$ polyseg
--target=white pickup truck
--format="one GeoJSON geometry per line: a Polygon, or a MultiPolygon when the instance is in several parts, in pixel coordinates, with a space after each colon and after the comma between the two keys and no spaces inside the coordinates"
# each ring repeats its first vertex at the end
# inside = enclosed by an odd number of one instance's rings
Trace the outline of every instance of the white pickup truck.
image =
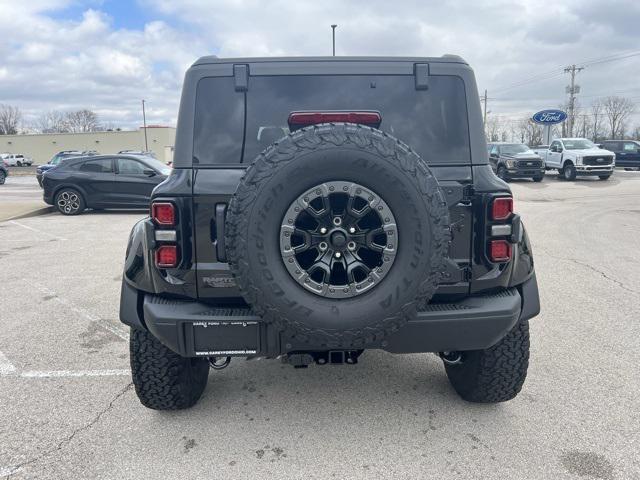
{"type": "Polygon", "coordinates": [[[552,141],[548,149],[533,149],[545,162],[547,169],[557,169],[560,176],[566,180],[573,180],[578,176],[588,175],[597,176],[602,180],[607,180],[612,175],[615,165],[615,153],[599,148],[590,140],[582,138],[560,138],[552,141]]]}
{"type": "Polygon", "coordinates": [[[33,161],[32,159],[21,154],[3,153],[5,154],[0,154],[0,159],[4,164],[6,166],[28,166],[32,165],[33,161]]]}

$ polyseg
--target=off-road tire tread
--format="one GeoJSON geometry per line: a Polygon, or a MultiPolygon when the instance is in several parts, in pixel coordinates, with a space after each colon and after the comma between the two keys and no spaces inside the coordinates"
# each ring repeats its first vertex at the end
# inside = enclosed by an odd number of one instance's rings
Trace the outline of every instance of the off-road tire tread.
{"type": "Polygon", "coordinates": [[[199,400],[206,386],[209,372],[209,366],[206,359],[194,359],[182,357],[165,346],[150,333],[146,331],[137,329],[131,329],[130,340],[130,357],[133,382],[136,393],[142,404],[150,409],[161,410],[177,410],[189,408],[199,400]]]}
{"type": "Polygon", "coordinates": [[[463,353],[462,363],[451,365],[445,363],[446,372],[453,387],[464,400],[476,403],[494,403],[507,401],[513,399],[521,390],[526,377],[528,367],[530,343],[528,319],[518,322],[510,332],[500,341],[495,345],[487,349],[463,353]]]}
{"type": "Polygon", "coordinates": [[[338,123],[330,123],[310,126],[289,134],[270,146],[257,156],[245,173],[235,194],[230,201],[226,223],[226,249],[231,271],[244,298],[265,321],[272,324],[287,336],[303,342],[335,348],[362,348],[380,340],[402,327],[408,319],[415,318],[418,308],[427,303],[434,294],[444,269],[444,260],[450,240],[449,214],[446,201],[437,181],[426,163],[409,147],[399,140],[379,130],[362,125],[338,123]],[[311,328],[276,307],[255,283],[248,262],[242,257],[247,250],[248,211],[256,204],[261,187],[281,168],[301,155],[310,151],[326,148],[332,146],[354,146],[365,149],[374,149],[379,156],[390,164],[405,171],[415,184],[423,198],[426,212],[430,213],[432,229],[430,268],[424,272],[416,298],[402,306],[399,312],[380,321],[361,328],[335,331],[327,329],[311,328]]]}

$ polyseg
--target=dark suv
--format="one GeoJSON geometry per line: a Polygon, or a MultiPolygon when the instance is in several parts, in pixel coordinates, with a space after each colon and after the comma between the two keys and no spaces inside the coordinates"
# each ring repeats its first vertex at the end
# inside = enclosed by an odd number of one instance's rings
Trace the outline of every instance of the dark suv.
{"type": "Polygon", "coordinates": [[[204,390],[210,368],[223,369],[233,357],[274,358],[300,368],[315,364],[355,364],[365,349],[380,349],[395,353],[435,352],[441,356],[453,388],[468,402],[498,402],[512,399],[523,386],[529,359],[529,320],[540,311],[531,247],[519,214],[514,214],[511,190],[488,165],[480,104],[473,71],[460,57],[447,55],[439,58],[360,58],[352,57],[220,59],[204,56],[186,73],[178,121],[173,172],[152,193],[150,216],[134,225],[127,247],[119,318],[131,328],[130,350],[133,379],[140,402],[153,409],[180,409],[194,405],[204,390]]]}
{"type": "Polygon", "coordinates": [[[615,153],[615,165],[618,167],[624,167],[626,171],[635,169],[640,170],[640,142],[632,140],[606,140],[599,146],[604,149],[615,153]]]}
{"type": "Polygon", "coordinates": [[[541,157],[538,155],[526,145],[519,143],[488,143],[489,161],[498,177],[506,181],[516,178],[530,178],[539,183],[543,180],[545,172],[545,164],[541,157]]]}
{"type": "Polygon", "coordinates": [[[0,163],[0,185],[4,184],[7,176],[8,176],[8,170],[3,163],[0,163]]]}

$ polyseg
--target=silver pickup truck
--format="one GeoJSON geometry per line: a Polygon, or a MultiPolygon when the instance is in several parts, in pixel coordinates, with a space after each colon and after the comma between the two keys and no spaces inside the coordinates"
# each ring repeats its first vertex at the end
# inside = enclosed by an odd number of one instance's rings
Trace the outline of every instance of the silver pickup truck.
{"type": "Polygon", "coordinates": [[[608,180],[614,171],[615,163],[615,153],[599,148],[590,140],[582,138],[560,138],[552,141],[548,149],[541,149],[533,148],[533,151],[543,159],[547,169],[557,169],[560,176],[566,180],[573,180],[578,176],[592,175],[597,176],[602,180],[608,180]]]}

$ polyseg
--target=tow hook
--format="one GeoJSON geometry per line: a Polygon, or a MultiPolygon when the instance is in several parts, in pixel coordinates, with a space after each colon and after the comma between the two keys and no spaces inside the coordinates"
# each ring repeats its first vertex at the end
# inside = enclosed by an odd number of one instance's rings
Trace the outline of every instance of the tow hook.
{"type": "Polygon", "coordinates": [[[215,370],[221,370],[225,368],[229,365],[231,361],[231,358],[232,357],[228,356],[221,361],[221,357],[208,357],[208,360],[211,368],[215,370]]]}
{"type": "Polygon", "coordinates": [[[450,352],[446,351],[444,352],[439,352],[439,355],[443,362],[449,365],[456,365],[462,363],[462,353],[455,351],[450,352]]]}

